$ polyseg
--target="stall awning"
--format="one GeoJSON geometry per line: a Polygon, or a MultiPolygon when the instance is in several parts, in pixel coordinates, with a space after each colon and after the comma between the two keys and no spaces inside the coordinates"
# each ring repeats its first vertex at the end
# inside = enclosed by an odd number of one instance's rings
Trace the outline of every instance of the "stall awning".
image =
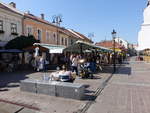
{"type": "Polygon", "coordinates": [[[65,46],[57,45],[47,44],[39,43],[35,43],[32,45],[38,45],[45,48],[49,50],[49,53],[63,53],[63,51],[66,47],[65,46]]]}
{"type": "Polygon", "coordinates": [[[78,41],[76,42],[72,45],[64,49],[64,51],[69,52],[80,52],[82,48],[82,51],[89,50],[96,50],[107,51],[111,51],[113,50],[103,47],[94,45],[94,44],[89,43],[81,41],[78,41]]]}
{"type": "Polygon", "coordinates": [[[23,53],[23,51],[16,49],[2,49],[1,51],[0,49],[0,53],[23,53]]]}
{"type": "MultiPolygon", "coordinates": [[[[119,48],[115,48],[116,53],[117,52],[121,52],[122,50],[119,48]]],[[[114,50],[114,48],[110,48],[113,50],[114,50]]]]}

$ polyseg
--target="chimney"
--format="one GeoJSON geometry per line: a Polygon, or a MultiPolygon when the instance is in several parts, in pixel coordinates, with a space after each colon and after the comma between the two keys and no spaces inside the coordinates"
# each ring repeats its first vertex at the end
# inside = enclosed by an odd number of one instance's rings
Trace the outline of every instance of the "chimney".
{"type": "Polygon", "coordinates": [[[44,14],[42,12],[41,17],[41,19],[45,20],[44,19],[44,14]]]}
{"type": "Polygon", "coordinates": [[[14,8],[16,8],[16,4],[17,3],[11,2],[8,4],[14,8]]]}

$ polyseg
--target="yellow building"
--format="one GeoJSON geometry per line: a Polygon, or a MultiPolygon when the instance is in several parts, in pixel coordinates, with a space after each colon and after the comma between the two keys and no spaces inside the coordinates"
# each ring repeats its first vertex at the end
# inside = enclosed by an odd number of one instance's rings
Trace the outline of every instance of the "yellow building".
{"type": "Polygon", "coordinates": [[[28,12],[29,13],[25,13],[24,18],[24,23],[23,21],[24,27],[23,32],[24,30],[24,35],[33,35],[36,39],[40,41],[40,43],[53,44],[57,44],[58,41],[57,28],[58,30],[57,26],[56,26],[49,22],[45,20],[44,19],[44,14],[41,14],[41,18],[37,17],[33,15],[28,12]]]}
{"type": "Polygon", "coordinates": [[[80,33],[77,32],[73,30],[70,30],[60,27],[49,22],[44,19],[44,14],[41,14],[41,18],[37,17],[32,14],[31,15],[28,11],[28,13],[25,13],[24,16],[23,26],[24,35],[33,35],[36,39],[40,41],[40,43],[50,44],[59,45],[67,46],[71,45],[77,41],[78,40],[84,41],[87,42],[92,43],[92,41],[85,36],[80,33]]]}

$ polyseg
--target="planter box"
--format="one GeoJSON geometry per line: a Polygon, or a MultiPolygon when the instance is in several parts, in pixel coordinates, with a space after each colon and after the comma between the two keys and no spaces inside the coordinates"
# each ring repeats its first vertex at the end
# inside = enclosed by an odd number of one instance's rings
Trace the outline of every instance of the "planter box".
{"type": "Polygon", "coordinates": [[[76,99],[80,100],[84,98],[84,92],[85,88],[84,85],[75,83],[70,83],[62,82],[56,85],[56,96],[60,97],[69,98],[76,99]]]}
{"type": "Polygon", "coordinates": [[[84,93],[85,89],[84,85],[75,83],[60,82],[52,81],[44,81],[28,80],[23,80],[25,81],[21,81],[20,90],[34,93],[39,94],[43,94],[51,96],[54,96],[67,98],[76,99],[80,100],[84,98],[84,93]]]}
{"type": "Polygon", "coordinates": [[[35,85],[37,85],[35,80],[24,80],[22,81],[21,82],[20,87],[21,91],[23,91],[35,93],[37,92],[37,87],[36,89],[37,86],[35,85]]]}
{"type": "Polygon", "coordinates": [[[47,82],[41,81],[39,82],[37,82],[37,93],[40,94],[44,94],[52,96],[53,96],[57,95],[55,93],[55,85],[50,83],[51,82],[47,82]]]}

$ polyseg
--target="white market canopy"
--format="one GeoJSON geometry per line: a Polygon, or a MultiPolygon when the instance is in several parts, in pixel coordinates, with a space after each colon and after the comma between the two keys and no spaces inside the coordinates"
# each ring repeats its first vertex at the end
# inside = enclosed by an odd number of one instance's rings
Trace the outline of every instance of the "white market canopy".
{"type": "Polygon", "coordinates": [[[106,52],[111,51],[113,50],[100,46],[99,46],[89,43],[81,41],[78,41],[76,42],[72,45],[68,47],[67,46],[64,50],[64,52],[78,52],[78,53],[82,51],[83,52],[89,50],[93,50],[104,51],[108,51],[106,52]]]}
{"type": "Polygon", "coordinates": [[[32,45],[40,46],[48,49],[49,51],[49,53],[63,53],[63,50],[67,47],[59,45],[47,44],[39,43],[35,43],[32,45]]]}
{"type": "Polygon", "coordinates": [[[81,41],[76,41],[73,45],[66,47],[67,46],[57,45],[49,44],[39,43],[35,43],[32,45],[36,46],[40,46],[45,48],[49,50],[49,53],[58,53],[69,52],[73,52],[80,53],[81,51],[84,52],[91,52],[97,50],[95,51],[100,51],[109,52],[113,50],[100,46],[99,46],[89,43],[81,41]]]}

